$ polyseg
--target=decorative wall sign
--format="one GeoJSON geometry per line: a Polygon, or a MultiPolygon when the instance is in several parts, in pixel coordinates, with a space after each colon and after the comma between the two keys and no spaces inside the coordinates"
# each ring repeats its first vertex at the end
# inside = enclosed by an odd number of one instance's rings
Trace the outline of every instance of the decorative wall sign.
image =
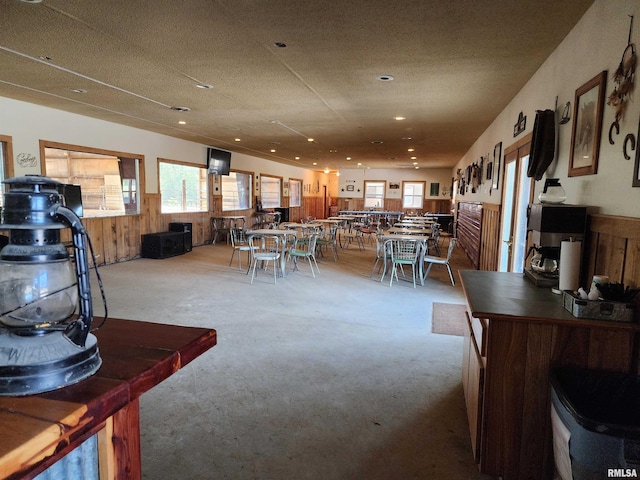
{"type": "Polygon", "coordinates": [[[603,71],[576,90],[575,97],[571,146],[569,169],[568,176],[576,176],[593,174],[597,173],[604,101],[607,71],[603,71]]]}
{"type": "Polygon", "coordinates": [[[33,167],[37,166],[37,157],[29,153],[20,153],[16,156],[16,160],[18,164],[22,167],[33,167]]]}
{"type": "Polygon", "coordinates": [[[526,129],[526,116],[524,116],[522,110],[518,116],[518,120],[514,126],[514,132],[513,136],[516,137],[526,129]]]}

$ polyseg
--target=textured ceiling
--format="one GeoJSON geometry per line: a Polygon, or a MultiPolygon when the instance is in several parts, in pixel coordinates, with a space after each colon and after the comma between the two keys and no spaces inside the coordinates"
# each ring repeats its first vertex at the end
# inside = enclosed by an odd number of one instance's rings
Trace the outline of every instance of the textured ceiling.
{"type": "Polygon", "coordinates": [[[18,99],[284,163],[311,168],[350,168],[359,162],[372,168],[405,167],[448,167],[455,164],[579,20],[593,0],[449,0],[152,0],[42,0],[41,4],[17,0],[0,0],[0,96],[18,99]],[[394,76],[392,81],[378,81],[380,75],[394,76]],[[196,88],[197,83],[212,85],[209,89],[196,88]],[[186,113],[169,107],[189,107],[186,113]]]}

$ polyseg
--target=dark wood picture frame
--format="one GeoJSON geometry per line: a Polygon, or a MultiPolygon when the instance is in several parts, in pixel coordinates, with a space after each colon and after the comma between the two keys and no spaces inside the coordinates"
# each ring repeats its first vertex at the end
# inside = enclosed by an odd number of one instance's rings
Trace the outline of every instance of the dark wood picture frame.
{"type": "Polygon", "coordinates": [[[600,144],[602,129],[602,122],[606,84],[607,71],[603,71],[576,90],[575,95],[570,157],[568,177],[594,174],[597,173],[600,144]]]}

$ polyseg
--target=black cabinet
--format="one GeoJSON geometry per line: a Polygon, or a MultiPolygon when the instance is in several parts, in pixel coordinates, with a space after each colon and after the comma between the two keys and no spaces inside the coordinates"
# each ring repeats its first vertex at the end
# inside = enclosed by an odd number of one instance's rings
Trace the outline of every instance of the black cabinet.
{"type": "Polygon", "coordinates": [[[275,210],[273,211],[280,212],[280,222],[289,222],[290,220],[290,209],[287,207],[278,207],[273,209],[275,210]]]}

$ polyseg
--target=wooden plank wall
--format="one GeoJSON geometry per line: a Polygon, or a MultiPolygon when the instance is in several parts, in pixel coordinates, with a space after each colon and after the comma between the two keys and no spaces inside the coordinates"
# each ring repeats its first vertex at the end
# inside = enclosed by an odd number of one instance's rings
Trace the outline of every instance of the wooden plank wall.
{"type": "MultiPolygon", "coordinates": [[[[423,211],[415,213],[442,213],[449,214],[451,211],[451,200],[447,198],[448,199],[424,199],[423,211]]],[[[338,207],[338,211],[345,210],[367,210],[364,206],[364,198],[338,198],[333,200],[338,207]]],[[[384,210],[388,211],[401,212],[415,211],[415,209],[404,209],[402,206],[402,199],[390,199],[385,199],[384,210]]]]}
{"type": "Polygon", "coordinates": [[[478,269],[483,270],[496,271],[498,268],[498,258],[500,247],[500,232],[501,210],[501,205],[488,203],[483,203],[481,233],[481,248],[478,269]]]}
{"type": "MultiPolygon", "coordinates": [[[[581,284],[586,288],[590,285],[593,275],[607,275],[612,282],[619,282],[634,288],[640,288],[640,218],[590,214],[588,220],[588,232],[584,247],[585,251],[583,258],[586,263],[583,264],[581,284]]],[[[636,295],[635,301],[636,305],[635,314],[636,321],[640,321],[640,295],[636,295]]]]}

